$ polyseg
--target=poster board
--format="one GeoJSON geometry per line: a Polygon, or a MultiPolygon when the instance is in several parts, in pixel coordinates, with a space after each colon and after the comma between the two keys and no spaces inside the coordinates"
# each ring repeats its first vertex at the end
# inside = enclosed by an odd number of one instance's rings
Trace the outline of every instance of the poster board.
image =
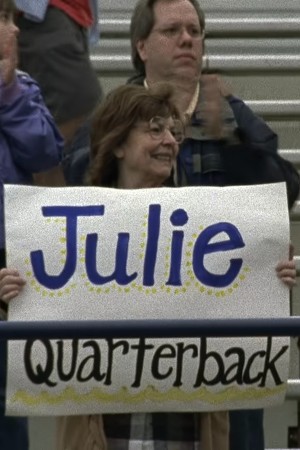
{"type": "MultiPolygon", "coordinates": [[[[220,188],[210,187],[123,190],[100,188],[50,188],[5,186],[5,208],[8,267],[17,268],[27,282],[22,294],[9,305],[9,320],[83,320],[178,319],[280,317],[289,316],[289,291],[276,276],[275,267],[279,260],[288,259],[289,223],[285,184],[220,188]]],[[[289,338],[222,339],[212,338],[67,340],[47,340],[42,338],[38,340],[10,342],[8,364],[7,413],[14,415],[47,415],[155,411],[205,411],[244,408],[260,408],[283,401],[287,383],[289,360],[289,338]]]]}

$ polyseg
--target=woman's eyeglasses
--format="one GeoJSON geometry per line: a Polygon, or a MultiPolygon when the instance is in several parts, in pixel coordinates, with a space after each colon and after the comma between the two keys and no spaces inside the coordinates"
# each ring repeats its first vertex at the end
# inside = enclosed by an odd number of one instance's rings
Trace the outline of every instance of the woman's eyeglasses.
{"type": "Polygon", "coordinates": [[[169,119],[157,116],[156,116],[149,120],[149,133],[153,139],[163,139],[163,138],[167,129],[171,133],[173,137],[178,144],[182,143],[185,137],[184,127],[181,121],[177,119],[172,119],[173,123],[170,127],[168,124],[169,119]]]}

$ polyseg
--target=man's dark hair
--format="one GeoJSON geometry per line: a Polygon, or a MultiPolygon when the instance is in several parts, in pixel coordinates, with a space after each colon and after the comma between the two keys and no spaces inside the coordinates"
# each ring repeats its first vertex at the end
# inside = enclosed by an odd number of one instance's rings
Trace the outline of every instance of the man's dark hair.
{"type": "MultiPolygon", "coordinates": [[[[134,67],[139,74],[144,75],[145,73],[145,69],[144,64],[140,57],[136,48],[138,41],[142,40],[147,38],[151,32],[153,28],[155,19],[153,10],[155,4],[160,0],[139,0],[136,5],[131,19],[130,31],[131,45],[131,52],[132,60],[134,67]]],[[[198,0],[188,0],[194,7],[198,16],[199,20],[200,28],[203,33],[205,29],[205,16],[203,11],[199,5],[198,0]]],[[[161,0],[160,1],[170,2],[173,0],[161,0]]]]}

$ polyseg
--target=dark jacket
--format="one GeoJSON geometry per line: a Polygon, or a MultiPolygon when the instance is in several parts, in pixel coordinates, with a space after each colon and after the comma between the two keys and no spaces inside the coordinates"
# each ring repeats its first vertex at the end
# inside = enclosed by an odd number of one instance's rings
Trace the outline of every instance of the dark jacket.
{"type": "Polygon", "coordinates": [[[225,185],[249,185],[282,182],[286,182],[289,209],[293,206],[299,194],[300,179],[298,172],[293,165],[278,154],[267,150],[254,149],[250,146],[245,144],[241,144],[233,146],[229,146],[221,150],[225,177],[225,185]]]}
{"type": "MultiPolygon", "coordinates": [[[[240,99],[232,95],[224,98],[223,112],[222,117],[227,131],[226,139],[218,140],[206,135],[201,114],[203,101],[201,97],[201,84],[200,87],[200,95],[195,111],[187,128],[186,139],[181,145],[178,157],[175,185],[180,186],[195,185],[206,185],[223,186],[272,183],[286,181],[289,207],[291,208],[298,196],[300,184],[299,174],[292,164],[281,157],[278,153],[278,137],[262,118],[258,116],[240,99]]],[[[142,85],[145,77],[137,76],[130,79],[128,83],[142,85]]]]}

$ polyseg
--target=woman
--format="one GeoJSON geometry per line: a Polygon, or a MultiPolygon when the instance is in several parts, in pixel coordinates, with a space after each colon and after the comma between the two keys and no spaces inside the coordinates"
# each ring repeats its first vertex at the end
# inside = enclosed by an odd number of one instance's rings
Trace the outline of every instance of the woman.
{"type": "MultiPolygon", "coordinates": [[[[92,128],[92,162],[88,177],[88,185],[101,186],[129,189],[160,187],[169,179],[174,166],[179,145],[184,136],[184,128],[180,114],[172,101],[173,91],[169,85],[161,84],[148,90],[142,87],[130,85],[121,87],[112,92],[95,113],[92,128]]],[[[201,450],[228,450],[228,422],[227,413],[219,412],[207,414],[187,413],[121,414],[104,415],[102,420],[101,415],[67,417],[59,420],[59,436],[58,449],[85,450],[120,449],[129,449],[129,442],[135,441],[136,445],[149,443],[151,448],[155,448],[152,441],[159,441],[160,445],[168,443],[168,449],[177,449],[186,450],[199,448],[201,439],[201,450]],[[209,430],[220,438],[217,447],[211,446],[209,430]]],[[[0,272],[0,296],[5,302],[17,296],[24,284],[17,271],[6,269],[0,272]]],[[[278,275],[290,288],[295,282],[295,267],[293,261],[281,262],[278,268],[278,275]]]]}

